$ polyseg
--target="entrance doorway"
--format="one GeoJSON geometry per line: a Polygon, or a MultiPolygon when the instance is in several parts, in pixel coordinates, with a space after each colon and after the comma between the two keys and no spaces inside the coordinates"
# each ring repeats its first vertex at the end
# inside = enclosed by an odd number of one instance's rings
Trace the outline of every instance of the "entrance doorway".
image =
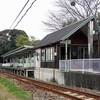
{"type": "Polygon", "coordinates": [[[79,47],[78,50],[78,59],[83,59],[88,58],[88,47],[79,47]]]}
{"type": "MultiPolygon", "coordinates": [[[[66,58],[66,51],[64,46],[62,47],[60,47],[60,60],[65,60],[66,58]]],[[[71,52],[70,47],[68,47],[67,52],[67,59],[68,59],[72,58],[69,56],[71,56],[71,52]]]]}

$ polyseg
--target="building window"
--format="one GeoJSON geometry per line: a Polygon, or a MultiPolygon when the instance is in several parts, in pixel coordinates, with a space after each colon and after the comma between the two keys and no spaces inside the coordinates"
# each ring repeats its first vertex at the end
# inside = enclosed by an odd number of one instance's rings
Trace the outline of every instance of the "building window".
{"type": "Polygon", "coordinates": [[[52,47],[44,49],[41,51],[41,60],[44,61],[53,61],[54,59],[54,48],[52,47]]]}
{"type": "Polygon", "coordinates": [[[79,57],[77,58],[82,59],[88,58],[88,47],[79,47],[78,54],[79,57]]]}
{"type": "Polygon", "coordinates": [[[54,48],[53,47],[49,47],[51,48],[42,49],[41,54],[41,61],[53,61],[54,59],[54,48]]]}
{"type": "Polygon", "coordinates": [[[34,58],[33,59],[32,57],[31,62],[34,63],[34,58]]]}
{"type": "Polygon", "coordinates": [[[44,48],[41,52],[41,60],[44,61],[45,61],[45,50],[44,48]]]}
{"type": "Polygon", "coordinates": [[[24,63],[26,63],[26,59],[24,59],[24,63]]]}
{"type": "Polygon", "coordinates": [[[54,59],[54,48],[52,47],[48,48],[46,50],[46,61],[53,61],[54,59]]]}
{"type": "Polygon", "coordinates": [[[50,61],[50,48],[47,48],[46,51],[46,61],[50,61]]]}
{"type": "Polygon", "coordinates": [[[52,46],[51,51],[51,60],[54,61],[54,48],[52,46]]]}
{"type": "Polygon", "coordinates": [[[29,64],[31,59],[30,60],[29,58],[27,59],[28,61],[29,64]]]}
{"type": "Polygon", "coordinates": [[[20,63],[20,59],[18,59],[18,63],[20,63]]]}
{"type": "Polygon", "coordinates": [[[23,63],[23,61],[24,60],[20,59],[20,63],[23,63]]]}

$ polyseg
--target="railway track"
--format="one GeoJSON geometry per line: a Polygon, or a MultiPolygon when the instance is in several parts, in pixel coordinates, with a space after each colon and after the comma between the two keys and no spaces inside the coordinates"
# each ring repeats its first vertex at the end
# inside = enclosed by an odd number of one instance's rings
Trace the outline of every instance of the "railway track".
{"type": "Polygon", "coordinates": [[[100,95],[90,93],[81,91],[66,87],[55,84],[53,84],[42,81],[30,78],[29,78],[22,76],[21,76],[14,74],[1,71],[0,70],[0,75],[4,76],[8,78],[13,79],[14,82],[15,80],[19,83],[26,89],[31,91],[32,92],[37,90],[37,89],[46,91],[51,92],[55,94],[57,94],[70,100],[100,100],[100,95]]]}

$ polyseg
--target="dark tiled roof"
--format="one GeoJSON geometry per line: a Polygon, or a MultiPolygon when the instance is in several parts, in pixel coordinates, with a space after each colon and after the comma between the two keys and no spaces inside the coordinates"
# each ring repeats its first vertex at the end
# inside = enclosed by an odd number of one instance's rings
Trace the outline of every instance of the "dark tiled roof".
{"type": "MultiPolygon", "coordinates": [[[[86,20],[89,18],[83,20],[70,25],[62,29],[47,35],[47,36],[42,39],[34,48],[34,49],[48,45],[51,43],[53,43],[60,42],[62,38],[68,34],[69,33],[80,25],[86,20]]],[[[76,29],[76,31],[77,31],[77,30],[76,29]]]]}

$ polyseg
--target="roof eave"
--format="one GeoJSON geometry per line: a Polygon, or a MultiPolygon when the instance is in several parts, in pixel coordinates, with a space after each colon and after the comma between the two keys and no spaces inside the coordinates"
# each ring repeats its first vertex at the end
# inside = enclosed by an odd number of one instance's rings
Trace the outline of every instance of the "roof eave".
{"type": "Polygon", "coordinates": [[[98,29],[99,31],[99,29],[95,16],[91,16],[93,17],[90,17],[77,27],[65,36],[60,40],[63,41],[65,40],[74,33],[86,24],[91,20],[94,19],[96,23],[96,25],[98,29]]]}
{"type": "Polygon", "coordinates": [[[60,42],[61,40],[55,42],[51,42],[51,44],[48,44],[44,45],[34,48],[34,50],[47,46],[53,44],[60,42]]]}
{"type": "Polygon", "coordinates": [[[2,55],[1,56],[1,57],[5,57],[15,54],[24,50],[31,49],[34,47],[32,46],[24,45],[24,46],[17,48],[9,52],[2,55]]]}
{"type": "Polygon", "coordinates": [[[2,57],[4,57],[2,58],[10,56],[19,52],[27,49],[28,48],[24,48],[15,52],[9,53],[7,55],[7,53],[3,55],[0,56],[2,57]]]}

